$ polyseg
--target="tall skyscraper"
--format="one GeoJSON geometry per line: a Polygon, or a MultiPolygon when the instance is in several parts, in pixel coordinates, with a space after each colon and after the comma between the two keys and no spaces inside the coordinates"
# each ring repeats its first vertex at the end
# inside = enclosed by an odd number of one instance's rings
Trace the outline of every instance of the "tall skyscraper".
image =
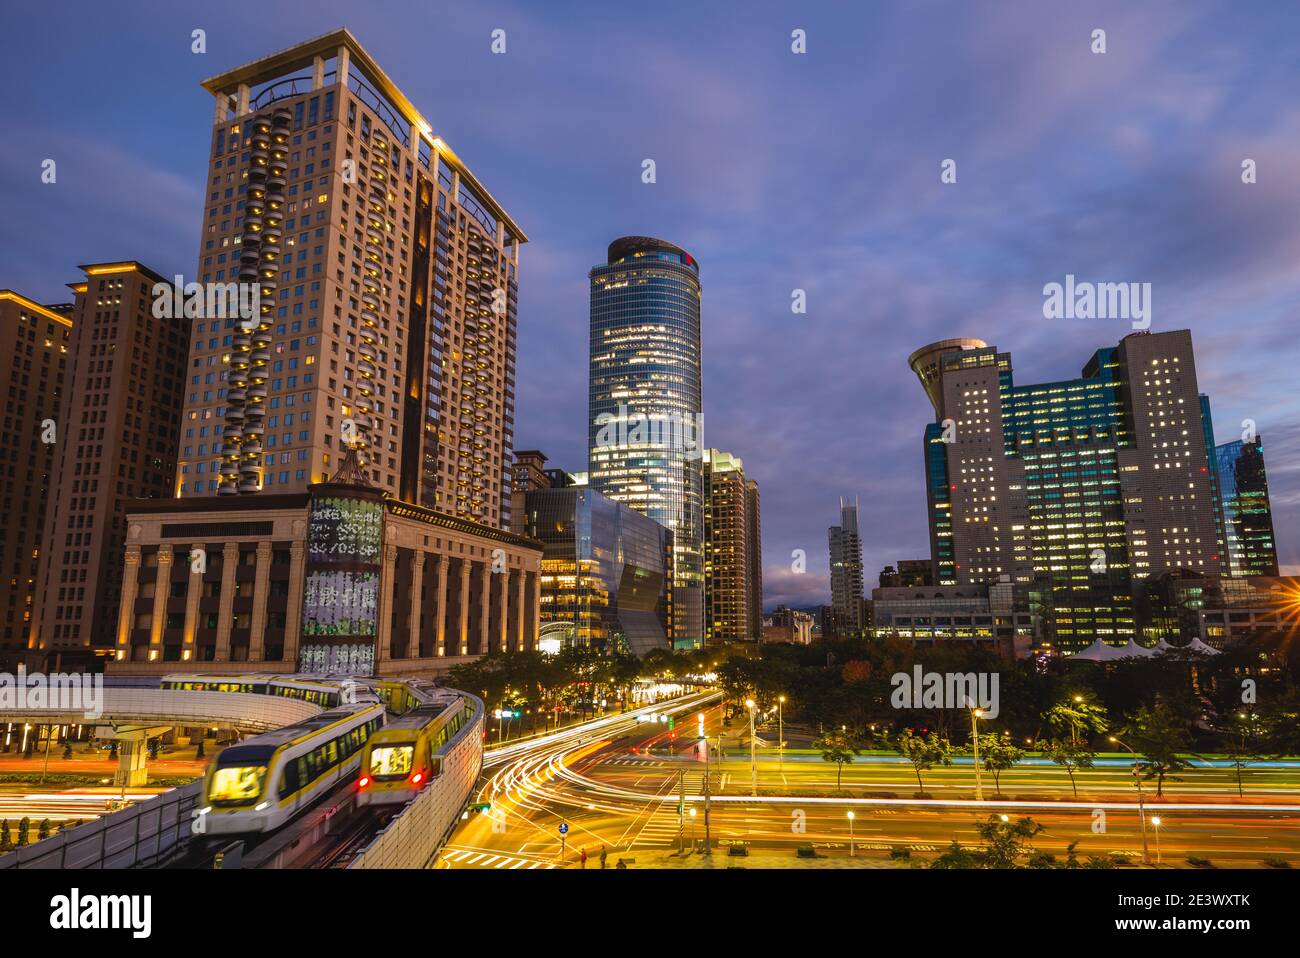
{"type": "Polygon", "coordinates": [[[37,588],[39,561],[58,448],[68,437],[67,424],[58,419],[64,388],[68,341],[73,320],[63,306],[43,306],[9,289],[0,289],[0,335],[9,355],[0,364],[0,394],[5,396],[3,428],[0,432],[0,510],[5,518],[0,528],[0,665],[7,669],[28,659],[27,640],[34,608],[40,597],[37,588]]]}
{"type": "Polygon", "coordinates": [[[858,524],[858,506],[856,501],[851,504],[840,498],[840,525],[828,528],[832,601],[837,630],[841,637],[857,637],[866,626],[863,590],[863,556],[858,524]]]}
{"type": "Polygon", "coordinates": [[[1134,635],[1133,593],[1143,579],[1176,569],[1217,576],[1220,566],[1213,491],[1209,475],[1205,433],[1190,332],[1130,333],[1117,346],[1097,350],[1078,379],[1033,385],[1015,385],[1010,355],[974,339],[945,340],[919,349],[908,360],[930,397],[936,418],[926,429],[925,456],[935,583],[942,585],[992,584],[1001,580],[1030,586],[1047,643],[1065,650],[1084,647],[1096,640],[1125,641],[1134,635]]]}
{"type": "Polygon", "coordinates": [[[1224,535],[1224,572],[1232,576],[1277,576],[1279,572],[1261,437],[1256,436],[1250,441],[1238,440],[1217,446],[1214,451],[1221,501],[1224,535]]]}
{"type": "Polygon", "coordinates": [[[674,536],[673,609],[673,641],[680,647],[700,646],[704,638],[702,411],[699,267],[693,256],[674,244],[647,237],[622,237],[609,245],[606,263],[590,270],[589,484],[599,492],[638,511],[671,530],[674,536]]]}
{"type": "Polygon", "coordinates": [[[219,75],[203,83],[215,101],[198,276],[204,284],[261,284],[249,315],[203,315],[194,325],[181,435],[179,494],[189,497],[222,493],[297,492],[334,474],[345,446],[357,447],[372,483],[399,499],[497,528],[509,527],[509,464],[512,451],[519,250],[526,236],[349,32],[341,29],[219,75]]]}
{"type": "Polygon", "coordinates": [[[704,456],[704,556],[706,604],[705,633],[707,642],[758,641],[762,635],[762,590],[760,508],[757,484],[746,477],[742,460],[726,452],[709,448],[704,456]]]}
{"type": "Polygon", "coordinates": [[[182,316],[155,317],[153,287],[170,281],[135,261],[82,265],[86,280],[69,285],[75,293],[67,385],[59,416],[62,432],[41,556],[38,596],[29,633],[29,647],[57,658],[60,667],[84,666],[91,657],[112,655],[123,577],[127,499],[170,499],[176,488],[177,446],[191,323],[182,316]]]}

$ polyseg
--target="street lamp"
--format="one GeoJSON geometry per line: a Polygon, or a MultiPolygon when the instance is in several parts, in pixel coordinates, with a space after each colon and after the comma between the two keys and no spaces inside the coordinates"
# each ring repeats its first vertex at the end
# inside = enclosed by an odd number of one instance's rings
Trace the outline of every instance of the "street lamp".
{"type": "Polygon", "coordinates": [[[755,716],[756,704],[753,699],[747,699],[746,704],[749,715],[749,730],[751,745],[751,787],[753,796],[757,798],[757,776],[755,730],[755,716]]]}
{"type": "Polygon", "coordinates": [[[1132,748],[1115,736],[1110,736],[1109,741],[1122,746],[1132,754],[1134,759],[1134,775],[1138,793],[1138,799],[1143,847],[1143,861],[1144,865],[1150,865],[1149,849],[1147,840],[1146,821],[1139,763],[1137,754],[1132,748]]]}
{"type": "Polygon", "coordinates": [[[777,708],[778,714],[778,762],[779,768],[783,768],[783,752],[784,748],[783,729],[783,705],[786,700],[786,696],[782,695],[778,697],[778,704],[777,708]]]}
{"type": "Polygon", "coordinates": [[[854,825],[855,815],[854,811],[850,810],[847,813],[847,817],[849,822],[850,838],[850,857],[855,857],[854,831],[854,825]]]}
{"type": "Polygon", "coordinates": [[[980,764],[977,720],[984,715],[983,709],[977,708],[971,708],[971,731],[974,750],[974,760],[976,783],[976,801],[983,801],[982,789],[981,768],[980,764]]]}
{"type": "Polygon", "coordinates": [[[1159,835],[1159,828],[1162,823],[1160,816],[1152,816],[1152,823],[1154,830],[1157,849],[1157,865],[1161,864],[1162,860],[1159,835]]]}

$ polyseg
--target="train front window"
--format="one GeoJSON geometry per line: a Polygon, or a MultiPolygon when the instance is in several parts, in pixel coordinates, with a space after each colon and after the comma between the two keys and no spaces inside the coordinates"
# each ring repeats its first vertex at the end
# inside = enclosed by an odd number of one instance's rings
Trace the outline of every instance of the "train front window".
{"type": "Polygon", "coordinates": [[[264,787],[267,771],[267,766],[234,766],[218,768],[214,770],[208,797],[213,804],[250,804],[260,798],[264,787]]]}
{"type": "Polygon", "coordinates": [[[403,777],[411,773],[415,746],[409,745],[376,747],[372,749],[370,761],[370,775],[378,780],[403,777]]]}

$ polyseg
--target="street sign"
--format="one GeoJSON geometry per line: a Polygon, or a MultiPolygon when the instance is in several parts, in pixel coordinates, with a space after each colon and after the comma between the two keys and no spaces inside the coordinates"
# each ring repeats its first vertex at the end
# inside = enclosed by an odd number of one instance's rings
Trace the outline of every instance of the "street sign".
{"type": "Polygon", "coordinates": [[[559,826],[559,833],[562,835],[566,835],[569,830],[569,825],[566,823],[561,823],[559,826]]]}

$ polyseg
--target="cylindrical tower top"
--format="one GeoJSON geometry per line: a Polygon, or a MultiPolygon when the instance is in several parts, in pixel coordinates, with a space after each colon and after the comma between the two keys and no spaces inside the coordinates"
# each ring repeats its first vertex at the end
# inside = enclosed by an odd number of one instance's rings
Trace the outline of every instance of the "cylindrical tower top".
{"type": "Polygon", "coordinates": [[[941,403],[938,391],[938,385],[940,369],[939,360],[942,355],[956,351],[986,348],[988,344],[981,340],[973,338],[951,338],[929,344],[918,349],[909,356],[908,362],[910,367],[920,380],[935,410],[936,416],[941,414],[941,403]]]}
{"type": "Polygon", "coordinates": [[[678,262],[691,268],[698,274],[698,262],[689,252],[674,244],[657,238],[644,236],[626,236],[615,240],[609,245],[607,253],[607,263],[614,264],[636,256],[652,256],[678,262]]]}

